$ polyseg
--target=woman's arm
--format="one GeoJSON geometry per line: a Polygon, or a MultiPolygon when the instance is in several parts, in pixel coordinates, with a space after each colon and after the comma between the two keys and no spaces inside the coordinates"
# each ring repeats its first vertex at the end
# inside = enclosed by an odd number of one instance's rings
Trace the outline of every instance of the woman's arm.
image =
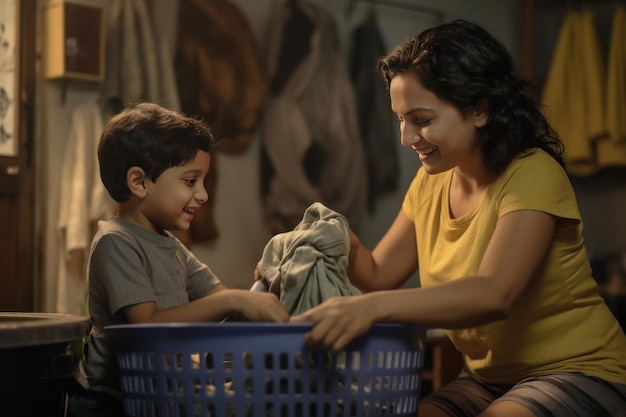
{"type": "Polygon", "coordinates": [[[348,275],[352,283],[363,292],[393,289],[403,284],[416,270],[418,265],[417,256],[417,248],[414,224],[400,211],[389,229],[372,252],[362,245],[358,237],[352,231],[350,238],[350,249],[348,275]]]}
{"type": "Polygon", "coordinates": [[[291,321],[311,321],[316,324],[307,337],[308,343],[317,344],[333,350],[340,350],[355,337],[365,332],[376,322],[396,322],[413,324],[427,327],[462,328],[477,326],[506,318],[542,263],[550,247],[556,224],[555,218],[544,212],[523,210],[509,213],[500,218],[480,265],[478,274],[464,277],[441,285],[425,288],[373,292],[361,296],[333,298],[295,318],[291,321]]]}

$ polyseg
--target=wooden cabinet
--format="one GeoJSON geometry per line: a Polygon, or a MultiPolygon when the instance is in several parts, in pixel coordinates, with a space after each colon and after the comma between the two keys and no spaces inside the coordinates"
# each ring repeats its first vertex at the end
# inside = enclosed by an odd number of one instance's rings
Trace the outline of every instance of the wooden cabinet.
{"type": "Polygon", "coordinates": [[[48,79],[62,79],[82,81],[102,81],[104,76],[104,61],[105,57],[103,11],[100,7],[93,5],[93,1],[85,0],[48,0],[44,12],[45,31],[44,44],[44,76],[48,79]]]}

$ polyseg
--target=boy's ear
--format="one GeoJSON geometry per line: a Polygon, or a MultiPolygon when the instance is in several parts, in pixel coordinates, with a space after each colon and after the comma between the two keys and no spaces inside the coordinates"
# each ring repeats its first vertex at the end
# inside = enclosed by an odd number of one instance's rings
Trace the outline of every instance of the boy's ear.
{"type": "Polygon", "coordinates": [[[484,127],[488,122],[489,118],[489,114],[490,108],[488,100],[484,99],[481,99],[474,108],[473,114],[475,127],[478,128],[484,127]]]}
{"type": "Polygon", "coordinates": [[[146,175],[143,169],[136,166],[132,166],[127,172],[127,184],[132,194],[136,195],[137,197],[142,198],[146,196],[147,190],[145,185],[146,175]]]}

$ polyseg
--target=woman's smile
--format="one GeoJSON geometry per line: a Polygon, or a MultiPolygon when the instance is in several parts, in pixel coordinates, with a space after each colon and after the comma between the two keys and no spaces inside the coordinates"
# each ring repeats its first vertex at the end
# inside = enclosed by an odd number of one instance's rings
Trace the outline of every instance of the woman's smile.
{"type": "Polygon", "coordinates": [[[418,149],[417,147],[413,146],[412,147],[419,156],[419,160],[423,160],[429,157],[429,155],[430,155],[437,150],[438,150],[438,146],[432,146],[425,148],[418,149]]]}

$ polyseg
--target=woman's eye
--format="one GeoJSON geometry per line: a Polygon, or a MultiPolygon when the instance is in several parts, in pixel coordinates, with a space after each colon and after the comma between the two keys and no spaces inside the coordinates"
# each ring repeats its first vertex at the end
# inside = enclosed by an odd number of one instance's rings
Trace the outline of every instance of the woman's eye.
{"type": "Polygon", "coordinates": [[[397,119],[399,123],[405,123],[407,122],[412,124],[416,126],[422,127],[426,126],[430,124],[432,120],[431,118],[414,118],[406,120],[402,117],[397,115],[397,119]]]}

